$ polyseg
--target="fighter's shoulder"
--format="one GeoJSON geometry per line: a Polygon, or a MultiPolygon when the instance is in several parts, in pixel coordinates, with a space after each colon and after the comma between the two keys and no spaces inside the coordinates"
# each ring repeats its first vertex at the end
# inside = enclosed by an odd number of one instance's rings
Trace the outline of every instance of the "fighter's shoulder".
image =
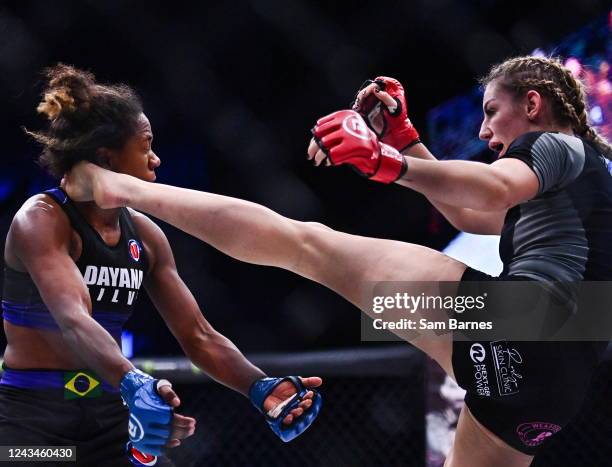
{"type": "Polygon", "coordinates": [[[148,216],[140,212],[128,207],[127,210],[140,236],[142,237],[143,241],[147,240],[155,240],[161,238],[165,238],[165,235],[162,229],[148,216]]]}
{"type": "Polygon", "coordinates": [[[10,227],[11,231],[24,231],[31,235],[47,235],[50,231],[62,233],[70,231],[70,223],[67,216],[59,204],[49,195],[42,193],[33,196],[26,200],[16,213],[10,227]]]}
{"type": "Polygon", "coordinates": [[[514,153],[518,153],[526,151],[536,154],[549,154],[553,153],[562,154],[575,152],[584,154],[584,142],[578,137],[557,132],[541,131],[535,131],[526,133],[520,136],[510,144],[506,155],[510,156],[514,153]]]}
{"type": "Polygon", "coordinates": [[[71,240],[71,225],[64,211],[50,196],[43,194],[37,194],[28,199],[16,213],[11,223],[6,239],[5,260],[16,257],[23,258],[32,255],[36,256],[45,255],[55,250],[67,251],[71,240]]]}

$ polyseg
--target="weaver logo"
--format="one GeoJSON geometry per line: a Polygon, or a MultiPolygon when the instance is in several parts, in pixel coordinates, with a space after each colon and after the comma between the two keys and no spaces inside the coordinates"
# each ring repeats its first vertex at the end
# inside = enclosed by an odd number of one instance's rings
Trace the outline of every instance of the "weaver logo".
{"type": "Polygon", "coordinates": [[[141,248],[139,244],[136,240],[132,239],[130,239],[128,243],[129,251],[130,255],[134,261],[138,262],[140,258],[141,248]]]}
{"type": "Polygon", "coordinates": [[[138,418],[133,414],[129,414],[129,420],[128,429],[130,440],[133,442],[137,442],[143,439],[144,435],[144,431],[142,426],[138,418]]]}
{"type": "Polygon", "coordinates": [[[470,356],[473,362],[476,363],[481,363],[484,361],[486,354],[484,347],[480,344],[476,343],[471,346],[470,351],[470,356]]]}
{"type": "Polygon", "coordinates": [[[524,444],[531,447],[537,446],[543,443],[545,440],[561,430],[561,427],[555,424],[544,422],[531,422],[527,423],[523,423],[517,427],[516,432],[519,437],[524,444]]]}
{"type": "Polygon", "coordinates": [[[361,118],[354,115],[352,115],[344,119],[342,125],[345,131],[354,136],[363,140],[369,140],[369,131],[365,123],[361,118]]]}

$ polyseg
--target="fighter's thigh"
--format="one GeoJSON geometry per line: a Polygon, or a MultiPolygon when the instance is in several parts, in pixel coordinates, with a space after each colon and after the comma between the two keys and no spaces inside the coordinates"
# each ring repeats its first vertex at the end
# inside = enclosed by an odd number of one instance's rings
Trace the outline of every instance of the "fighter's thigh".
{"type": "Polygon", "coordinates": [[[361,308],[371,304],[363,293],[363,288],[375,283],[386,281],[406,282],[433,282],[460,281],[467,265],[437,251],[420,245],[403,242],[352,235],[337,231],[316,223],[300,223],[303,233],[300,259],[293,269],[299,274],[321,283],[339,293],[361,308]]]}
{"type": "MultiPolygon", "coordinates": [[[[320,283],[335,291],[354,304],[364,312],[368,314],[372,312],[372,295],[375,289],[389,295],[400,292],[418,296],[424,293],[434,295],[440,293],[440,283],[446,284],[445,294],[453,294],[457,291],[448,286],[449,282],[457,284],[465,271],[466,265],[437,251],[418,245],[403,242],[352,235],[333,230],[320,224],[302,223],[302,228],[305,232],[303,250],[296,272],[320,283]]],[[[399,336],[412,343],[440,363],[447,373],[453,377],[451,360],[452,350],[452,337],[450,333],[439,336],[398,332],[399,336]]],[[[412,316],[417,319],[420,317],[418,309],[412,316]]]]}
{"type": "Polygon", "coordinates": [[[534,457],[518,451],[510,446],[479,423],[471,413],[465,404],[459,418],[453,446],[446,459],[444,467],[487,467],[491,466],[502,467],[528,467],[534,457]]]}

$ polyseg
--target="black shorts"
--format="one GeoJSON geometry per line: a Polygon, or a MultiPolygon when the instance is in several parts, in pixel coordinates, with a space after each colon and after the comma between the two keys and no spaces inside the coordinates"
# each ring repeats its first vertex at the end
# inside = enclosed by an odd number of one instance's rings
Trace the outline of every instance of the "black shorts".
{"type": "MultiPolygon", "coordinates": [[[[579,410],[588,388],[591,377],[607,346],[607,342],[541,342],[498,339],[494,341],[454,340],[452,359],[453,370],[458,384],[466,390],[465,403],[479,422],[511,446],[524,453],[534,455],[545,440],[561,430],[579,410]]],[[[462,288],[468,288],[470,294],[475,293],[474,287],[486,288],[486,281],[509,281],[526,279],[509,276],[494,277],[468,267],[463,276],[459,293],[463,293],[462,288]]],[[[533,297],[511,297],[514,309],[520,309],[516,301],[524,300],[522,306],[526,310],[533,302],[533,297]]],[[[542,289],[542,293],[549,293],[542,289]]]]}
{"type": "MultiPolygon", "coordinates": [[[[59,466],[72,465],[92,467],[132,467],[136,465],[174,466],[172,462],[165,457],[158,457],[156,463],[139,463],[131,452],[127,454],[128,430],[128,412],[118,393],[102,391],[98,396],[91,398],[66,398],[66,390],[58,388],[33,389],[8,385],[3,381],[0,385],[0,445],[31,446],[76,446],[76,463],[35,462],[31,466],[59,466]]],[[[29,373],[25,370],[12,370],[6,371],[25,375],[29,373]]],[[[19,465],[31,465],[26,462],[20,462],[19,465]]]]}

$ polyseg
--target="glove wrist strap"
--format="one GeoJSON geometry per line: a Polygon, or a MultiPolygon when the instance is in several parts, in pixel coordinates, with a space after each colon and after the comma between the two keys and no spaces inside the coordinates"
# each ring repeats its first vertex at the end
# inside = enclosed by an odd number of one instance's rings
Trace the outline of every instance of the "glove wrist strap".
{"type": "Polygon", "coordinates": [[[389,184],[394,182],[400,178],[407,171],[407,165],[403,156],[395,149],[387,145],[381,144],[380,164],[375,174],[370,177],[371,180],[389,184]]]}
{"type": "Polygon", "coordinates": [[[391,133],[389,136],[381,138],[384,143],[389,145],[401,152],[416,144],[421,143],[420,138],[418,133],[414,126],[410,125],[410,127],[406,128],[400,133],[395,134],[391,133]]]}

